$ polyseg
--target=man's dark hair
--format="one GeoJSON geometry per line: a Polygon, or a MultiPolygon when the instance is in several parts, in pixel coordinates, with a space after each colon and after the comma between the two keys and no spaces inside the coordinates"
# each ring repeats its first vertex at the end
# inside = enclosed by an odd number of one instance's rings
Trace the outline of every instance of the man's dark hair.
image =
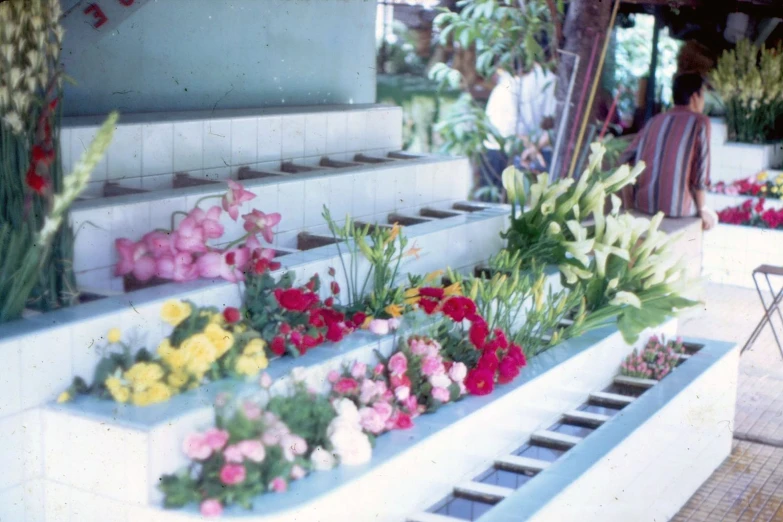
{"type": "Polygon", "coordinates": [[[675,77],[673,81],[673,100],[675,105],[681,106],[688,105],[692,96],[701,91],[705,84],[705,80],[700,74],[694,73],[685,73],[675,77]]]}

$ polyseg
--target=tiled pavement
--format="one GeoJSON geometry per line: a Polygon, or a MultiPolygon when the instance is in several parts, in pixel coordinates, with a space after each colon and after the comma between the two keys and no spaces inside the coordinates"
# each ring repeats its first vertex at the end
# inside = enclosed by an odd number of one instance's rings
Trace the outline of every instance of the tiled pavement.
{"type": "MultiPolygon", "coordinates": [[[[731,455],[672,520],[676,522],[783,522],[783,362],[771,334],[767,328],[749,352],[743,355],[740,364],[739,386],[736,417],[733,425],[735,441],[731,455]]],[[[743,344],[761,316],[762,309],[755,291],[726,286],[710,285],[706,293],[706,311],[681,322],[680,333],[684,335],[721,339],[743,344]]]]}

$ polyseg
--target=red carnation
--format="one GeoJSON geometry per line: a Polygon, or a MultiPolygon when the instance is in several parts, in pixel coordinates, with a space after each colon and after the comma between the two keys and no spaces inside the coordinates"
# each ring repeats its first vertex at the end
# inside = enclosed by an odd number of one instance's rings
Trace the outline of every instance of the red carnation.
{"type": "Polygon", "coordinates": [[[478,368],[486,369],[494,373],[498,369],[499,363],[498,357],[494,351],[487,350],[483,353],[478,362],[478,368]]]}
{"type": "Polygon", "coordinates": [[[282,356],[286,351],[286,347],[285,340],[281,337],[275,337],[270,344],[270,348],[273,353],[278,356],[282,356]]]}
{"type": "Polygon", "coordinates": [[[233,307],[228,307],[224,309],[223,316],[227,323],[232,324],[239,322],[241,319],[241,313],[237,308],[233,307]]]}
{"type": "Polygon", "coordinates": [[[330,288],[333,295],[336,295],[340,293],[340,288],[339,284],[335,281],[331,281],[330,288]]]}
{"type": "Polygon", "coordinates": [[[473,321],[469,331],[469,338],[473,345],[478,349],[483,349],[489,332],[487,323],[481,318],[473,321]]]}
{"type": "Polygon", "coordinates": [[[439,301],[443,299],[444,295],[444,288],[429,287],[419,288],[419,296],[434,299],[439,301]]]}
{"type": "Polygon", "coordinates": [[[324,301],[324,305],[330,308],[333,307],[334,303],[334,299],[333,297],[329,297],[324,301]]]}
{"type": "Polygon", "coordinates": [[[48,185],[47,179],[36,172],[34,167],[31,165],[30,169],[27,171],[26,178],[26,183],[30,189],[39,194],[42,194],[48,185]]]}
{"type": "Polygon", "coordinates": [[[519,367],[513,359],[507,356],[500,362],[499,369],[498,383],[505,384],[511,382],[519,375],[520,371],[519,367]]]}
{"type": "Polygon", "coordinates": [[[494,386],[494,373],[484,368],[477,368],[469,371],[465,379],[464,384],[467,390],[474,395],[486,395],[492,393],[494,386]]]}
{"type": "Polygon", "coordinates": [[[526,366],[526,357],[521,347],[515,344],[512,344],[507,353],[506,358],[510,358],[519,368],[526,366]]]}
{"type": "Polygon", "coordinates": [[[364,323],[368,315],[362,312],[357,312],[352,316],[352,321],[356,327],[361,327],[364,323]]]}
{"type": "Polygon", "coordinates": [[[314,294],[307,294],[300,289],[290,289],[284,290],[277,288],[274,293],[277,300],[281,307],[287,310],[293,311],[304,312],[314,304],[317,300],[317,296],[314,294]]]}
{"type": "Polygon", "coordinates": [[[326,339],[332,342],[338,342],[342,340],[344,336],[343,328],[337,323],[333,323],[328,326],[326,335],[326,339]]]}
{"type": "Polygon", "coordinates": [[[422,298],[419,302],[419,306],[423,309],[426,314],[430,315],[434,313],[439,303],[437,301],[427,298],[422,298]]]}
{"type": "Polygon", "coordinates": [[[286,323],[281,323],[279,327],[279,330],[281,334],[286,335],[290,334],[292,330],[290,325],[286,323]]]}
{"type": "Polygon", "coordinates": [[[413,427],[413,423],[411,419],[410,415],[400,412],[396,419],[395,425],[395,429],[399,429],[403,430],[405,429],[409,429],[413,427]]]}
{"type": "Polygon", "coordinates": [[[476,311],[476,305],[471,299],[461,296],[454,296],[445,301],[442,308],[442,312],[456,322],[461,322],[468,316],[473,315],[476,311]]]}

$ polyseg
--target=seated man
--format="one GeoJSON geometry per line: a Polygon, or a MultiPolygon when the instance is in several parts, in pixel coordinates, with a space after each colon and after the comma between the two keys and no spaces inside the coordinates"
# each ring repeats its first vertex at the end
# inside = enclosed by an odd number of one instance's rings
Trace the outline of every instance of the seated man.
{"type": "Polygon", "coordinates": [[[704,80],[699,74],[684,74],[674,78],[673,93],[675,107],[649,121],[620,159],[620,163],[645,161],[646,167],[634,186],[627,187],[623,195],[625,206],[649,214],[662,212],[668,217],[685,217],[700,216],[705,230],[711,229],[717,222],[717,214],[706,207],[705,190],[709,182],[710,158],[710,119],[702,114],[704,107],[704,80]]]}

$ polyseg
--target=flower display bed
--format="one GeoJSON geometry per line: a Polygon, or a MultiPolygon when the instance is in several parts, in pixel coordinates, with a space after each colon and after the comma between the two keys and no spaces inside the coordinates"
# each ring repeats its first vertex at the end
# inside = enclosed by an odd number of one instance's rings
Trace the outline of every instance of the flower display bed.
{"type": "Polygon", "coordinates": [[[783,231],[735,225],[720,224],[712,230],[704,234],[703,274],[713,282],[751,288],[755,288],[752,276],[753,270],[764,263],[778,263],[783,257],[783,231]]]}
{"type": "MultiPolygon", "coordinates": [[[[614,328],[604,328],[567,342],[534,359],[523,376],[512,384],[499,387],[494,394],[482,397],[473,396],[443,408],[434,414],[420,417],[410,431],[389,433],[379,437],[370,463],[356,467],[340,467],[328,472],[319,472],[291,485],[288,494],[268,496],[256,503],[251,514],[239,509],[228,509],[223,516],[237,515],[249,520],[307,520],[317,515],[322,520],[371,520],[383,513],[383,520],[403,520],[407,514],[422,508],[433,495],[446,494],[453,485],[454,477],[470,473],[500,452],[509,450],[562,411],[575,407],[592,391],[610,381],[621,361],[632,349],[614,328]],[[535,408],[520,408],[519,404],[536,404],[535,408]],[[468,448],[464,440],[475,441],[468,448]],[[409,474],[415,465],[417,474],[409,474]]],[[[143,485],[137,481],[141,471],[155,481],[153,468],[171,471],[176,462],[158,463],[158,459],[178,458],[183,432],[159,423],[157,436],[168,440],[169,446],[158,444],[155,452],[143,453],[143,435],[132,436],[120,423],[94,422],[92,429],[84,430],[86,417],[75,413],[73,405],[53,407],[45,412],[45,417],[59,423],[46,432],[62,430],[71,435],[62,437],[59,448],[47,445],[47,456],[60,454],[52,463],[51,471],[69,469],[66,463],[81,462],[77,479],[79,487],[63,486],[61,476],[52,475],[53,506],[65,507],[81,497],[99,502],[129,522],[190,520],[201,517],[195,510],[164,511],[149,502],[143,485]],[[106,462],[114,454],[116,472],[106,472],[106,462]],[[99,447],[105,447],[101,458],[94,454],[99,447]],[[156,458],[138,458],[146,454],[156,458]]],[[[315,363],[310,374],[312,379],[323,382],[327,364],[315,363]]],[[[676,322],[671,321],[653,332],[668,335],[674,334],[676,322]]],[[[190,427],[210,421],[202,415],[189,419],[190,427]]],[[[372,341],[382,348],[391,346],[390,337],[372,341]]],[[[358,350],[368,355],[368,348],[354,348],[354,357],[358,350]]],[[[169,404],[176,409],[176,399],[169,404]]]]}

